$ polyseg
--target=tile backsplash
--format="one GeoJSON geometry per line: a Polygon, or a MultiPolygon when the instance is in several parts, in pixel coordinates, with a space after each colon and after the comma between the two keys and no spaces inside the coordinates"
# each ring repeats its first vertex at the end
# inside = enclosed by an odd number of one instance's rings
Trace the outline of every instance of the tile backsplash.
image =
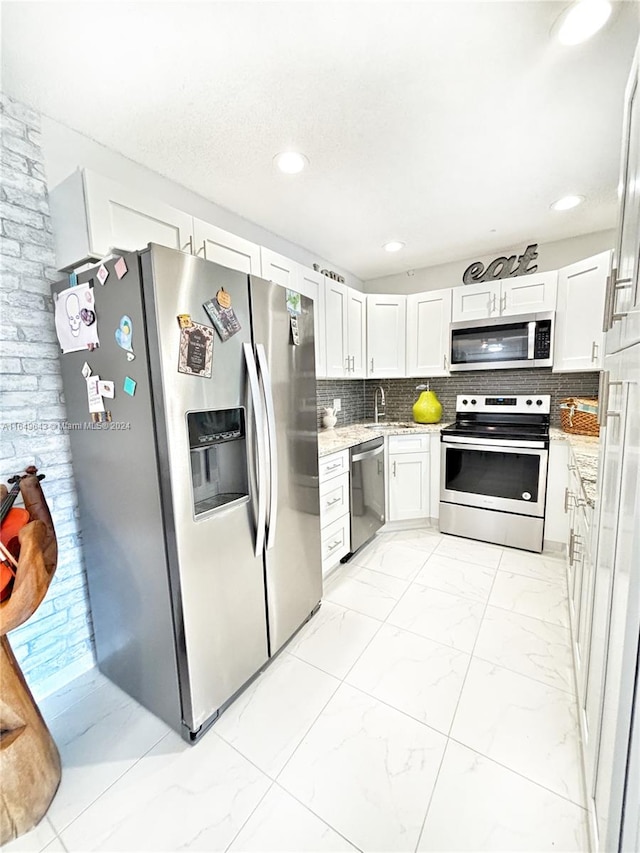
{"type": "Polygon", "coordinates": [[[429,383],[431,389],[435,391],[443,407],[442,423],[455,420],[455,403],[457,394],[551,394],[551,425],[560,427],[560,403],[563,398],[571,396],[597,397],[599,376],[598,372],[572,373],[552,373],[551,368],[537,369],[470,371],[445,377],[422,380],[418,378],[374,380],[318,380],[317,385],[318,424],[321,424],[322,408],[332,406],[334,397],[342,400],[342,410],[338,416],[338,427],[357,422],[373,420],[375,389],[380,386],[384,389],[386,400],[386,421],[412,421],[412,407],[418,395],[416,385],[429,383]]]}

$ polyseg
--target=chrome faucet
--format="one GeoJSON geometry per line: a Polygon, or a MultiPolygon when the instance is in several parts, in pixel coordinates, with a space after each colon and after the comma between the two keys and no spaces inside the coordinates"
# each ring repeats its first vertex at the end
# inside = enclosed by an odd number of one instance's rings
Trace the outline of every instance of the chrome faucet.
{"type": "Polygon", "coordinates": [[[374,397],[374,422],[378,424],[380,415],[386,418],[386,407],[385,394],[384,390],[382,386],[377,386],[374,397]],[[384,411],[380,412],[379,413],[378,402],[378,392],[380,392],[380,405],[384,411]]]}

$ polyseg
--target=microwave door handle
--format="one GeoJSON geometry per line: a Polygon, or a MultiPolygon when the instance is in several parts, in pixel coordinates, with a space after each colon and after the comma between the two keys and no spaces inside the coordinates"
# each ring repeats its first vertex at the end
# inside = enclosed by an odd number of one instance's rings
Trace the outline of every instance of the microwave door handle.
{"type": "Polygon", "coordinates": [[[278,461],[277,446],[276,423],[271,380],[266,351],[263,344],[258,344],[256,348],[265,401],[267,430],[269,446],[270,472],[270,484],[269,515],[267,523],[267,536],[266,549],[270,550],[274,546],[277,518],[278,484],[278,461]]]}
{"type": "Polygon", "coordinates": [[[266,492],[264,486],[265,462],[264,427],[264,416],[259,384],[257,368],[251,343],[244,343],[243,347],[247,368],[250,392],[253,409],[256,442],[257,490],[257,504],[255,556],[259,556],[263,552],[266,523],[266,492]]]}
{"type": "Polygon", "coordinates": [[[527,356],[528,360],[533,360],[535,355],[535,340],[536,322],[531,320],[528,324],[528,349],[527,356]]]}

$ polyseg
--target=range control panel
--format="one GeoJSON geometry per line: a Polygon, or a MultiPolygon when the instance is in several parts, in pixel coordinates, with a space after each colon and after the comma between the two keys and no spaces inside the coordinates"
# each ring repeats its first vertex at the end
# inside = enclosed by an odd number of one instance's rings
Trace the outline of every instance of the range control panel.
{"type": "Polygon", "coordinates": [[[550,414],[550,395],[541,394],[498,396],[487,396],[483,394],[471,394],[458,395],[456,399],[456,412],[467,412],[471,411],[487,413],[496,412],[507,412],[516,414],[533,412],[544,414],[550,414]]]}

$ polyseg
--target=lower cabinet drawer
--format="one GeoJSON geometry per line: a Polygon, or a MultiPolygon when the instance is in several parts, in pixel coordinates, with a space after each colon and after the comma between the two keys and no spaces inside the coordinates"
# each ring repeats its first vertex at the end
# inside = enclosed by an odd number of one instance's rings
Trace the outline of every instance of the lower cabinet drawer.
{"type": "Polygon", "coordinates": [[[349,512],[350,503],[349,488],[349,473],[344,473],[325,483],[321,484],[319,492],[320,498],[320,522],[322,528],[335,521],[345,514],[349,512]]]}
{"type": "Polygon", "coordinates": [[[346,514],[336,521],[321,530],[321,546],[323,569],[323,574],[329,568],[333,566],[344,556],[350,551],[350,514],[346,514]]]}

